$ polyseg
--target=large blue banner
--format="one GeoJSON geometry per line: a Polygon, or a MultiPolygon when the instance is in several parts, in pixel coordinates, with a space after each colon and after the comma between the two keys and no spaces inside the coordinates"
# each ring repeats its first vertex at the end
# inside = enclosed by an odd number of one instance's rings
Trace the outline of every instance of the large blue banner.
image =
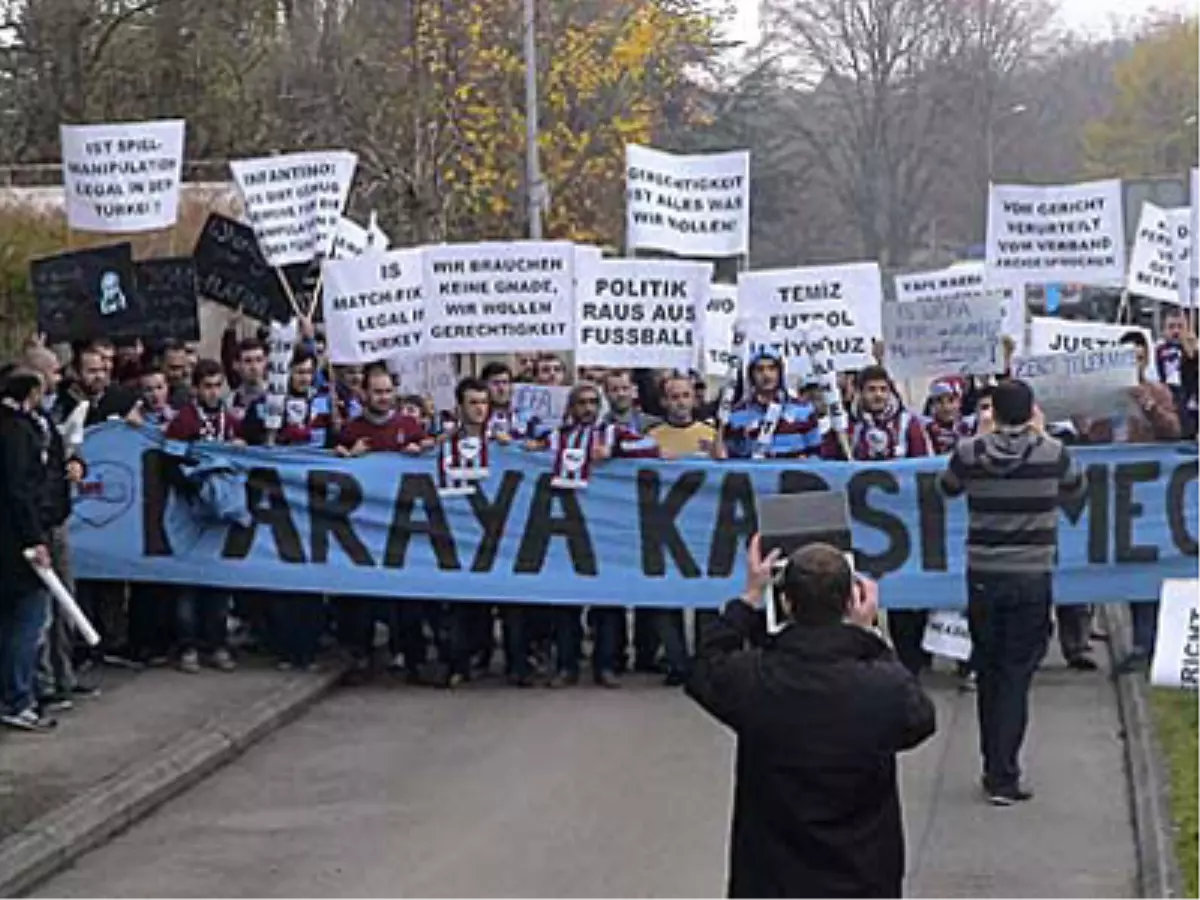
{"type": "MultiPolygon", "coordinates": [[[[296,592],[525,602],[712,607],[741,590],[744,542],[756,529],[756,495],[832,489],[847,493],[858,569],[881,579],[884,606],[929,608],[962,605],[966,501],[944,499],[935,484],[945,459],[908,460],[880,465],[806,462],[613,461],[596,466],[585,491],[554,490],[547,456],[510,448],[491,452],[490,476],[474,497],[438,497],[434,459],[383,453],[350,460],[317,451],[198,445],[176,447],[154,434],[112,423],[89,432],[85,450],[90,469],[69,524],[76,575],[82,578],[190,584],[296,592]],[[223,522],[209,512],[220,499],[244,514],[243,522],[223,522]],[[225,473],[206,482],[206,504],[196,498],[197,472],[225,473]]],[[[1070,604],[1156,597],[1163,578],[1196,577],[1198,521],[1195,445],[1113,446],[1077,450],[1090,478],[1086,498],[1063,507],[1056,599],[1070,604]]]]}

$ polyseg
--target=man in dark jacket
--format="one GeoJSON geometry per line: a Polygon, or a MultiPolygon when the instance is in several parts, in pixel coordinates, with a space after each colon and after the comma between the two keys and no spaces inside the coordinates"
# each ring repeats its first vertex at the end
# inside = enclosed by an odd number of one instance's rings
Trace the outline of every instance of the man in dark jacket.
{"type": "MultiPolygon", "coordinates": [[[[69,418],[80,402],[86,401],[88,405],[84,425],[91,427],[115,418],[139,425],[142,421],[136,393],[112,383],[112,367],[104,348],[94,343],[81,349],[76,358],[77,380],[59,387],[56,401],[49,412],[52,420],[62,422],[69,418]]],[[[100,633],[102,640],[99,648],[80,651],[83,658],[76,661],[89,666],[102,661],[123,666],[137,665],[129,660],[125,637],[126,609],[126,586],[119,582],[80,580],[76,585],[79,604],[100,633]]]]}
{"type": "Polygon", "coordinates": [[[86,400],[89,404],[85,422],[88,427],[99,424],[111,418],[126,418],[134,408],[138,398],[134,392],[112,384],[111,372],[102,353],[94,347],[87,347],[80,352],[77,359],[78,379],[59,390],[53,414],[57,421],[66,421],[79,403],[86,400]]]}
{"type": "Polygon", "coordinates": [[[893,897],[901,895],[905,854],[895,755],[924,741],[935,731],[935,708],[874,627],[878,591],[873,583],[856,577],[840,552],[825,544],[810,544],[792,553],[777,580],[788,625],[774,637],[767,638],[761,596],[773,577],[777,553],[762,558],[758,536],[752,540],[747,563],[747,587],[705,630],[687,689],[693,698],[738,735],[736,783],[728,889],[731,897],[893,897]]]}
{"type": "Polygon", "coordinates": [[[48,595],[25,554],[31,553],[35,564],[49,568],[51,561],[47,535],[42,523],[42,507],[46,470],[45,436],[33,413],[40,403],[42,389],[41,376],[27,369],[17,369],[8,375],[0,392],[0,572],[4,573],[0,581],[0,722],[10,727],[39,732],[55,725],[38,712],[35,691],[38,645],[48,612],[48,595]]]}
{"type": "MultiPolygon", "coordinates": [[[[41,376],[44,391],[41,406],[32,412],[40,421],[46,454],[46,472],[41,509],[43,526],[49,539],[54,570],[70,593],[75,594],[75,586],[71,571],[67,523],[72,507],[71,485],[82,480],[87,471],[78,447],[68,447],[61,432],[62,422],[55,418],[57,393],[61,379],[61,367],[55,354],[43,346],[29,347],[24,356],[24,365],[41,376]]],[[[72,694],[91,695],[96,690],[79,684],[74,672],[72,625],[56,604],[52,604],[46,635],[41,645],[39,665],[39,694],[41,704],[48,709],[70,709],[72,694]]]]}

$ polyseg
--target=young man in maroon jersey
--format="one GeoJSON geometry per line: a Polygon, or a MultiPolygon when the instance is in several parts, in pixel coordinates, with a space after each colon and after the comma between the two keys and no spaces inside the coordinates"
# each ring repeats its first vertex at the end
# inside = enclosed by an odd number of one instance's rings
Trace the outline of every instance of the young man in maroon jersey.
{"type": "MultiPolygon", "coordinates": [[[[386,607],[362,597],[341,597],[336,601],[339,617],[339,633],[353,658],[357,677],[369,677],[371,672],[374,626],[377,611],[389,625],[389,638],[394,669],[402,656],[409,683],[419,683],[419,666],[425,659],[422,601],[403,599],[384,601],[386,607]]],[[[434,443],[418,420],[396,409],[396,391],[391,375],[384,365],[372,365],[365,371],[363,385],[365,400],[361,416],[347,423],[338,437],[336,451],[340,456],[355,457],[377,452],[397,452],[409,455],[418,455],[434,443]]]]}
{"type": "MultiPolygon", "coordinates": [[[[236,666],[228,648],[228,616],[229,593],[217,589],[195,587],[183,589],[177,607],[181,654],[179,664],[181,671],[194,674],[200,670],[200,649],[209,652],[212,665],[222,671],[232,671],[236,666]]],[[[217,361],[205,359],[198,362],[192,376],[193,400],[183,405],[167,426],[165,432],[167,439],[181,441],[224,442],[236,440],[236,422],[222,402],[225,383],[222,367],[217,361]]]]}
{"type": "MultiPolygon", "coordinates": [[[[568,412],[564,424],[542,440],[527,442],[528,449],[547,450],[554,456],[556,481],[586,483],[592,464],[611,458],[659,458],[658,444],[619,425],[603,423],[600,418],[600,394],[596,386],[585,382],[573,388],[568,399],[568,412]]],[[[555,608],[555,628],[557,651],[557,674],[550,682],[550,687],[561,687],[578,682],[581,636],[581,608],[577,606],[560,606],[555,608]]],[[[622,608],[601,607],[596,609],[594,620],[596,642],[593,652],[593,673],[596,684],[614,689],[620,685],[615,673],[622,608]]]]}

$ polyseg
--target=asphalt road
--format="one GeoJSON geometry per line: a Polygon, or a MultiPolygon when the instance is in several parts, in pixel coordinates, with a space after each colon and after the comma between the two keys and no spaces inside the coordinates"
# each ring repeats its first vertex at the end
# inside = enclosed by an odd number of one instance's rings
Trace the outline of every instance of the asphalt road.
{"type": "MultiPolygon", "coordinates": [[[[724,890],[733,744],[731,737],[684,696],[646,679],[612,692],[593,688],[518,691],[486,682],[452,693],[401,687],[342,690],[229,766],[43,886],[41,896],[558,896],[721,896],[724,890]]],[[[1134,896],[1134,857],[1116,716],[1104,676],[1053,670],[1040,675],[1028,764],[1039,797],[1018,809],[992,810],[978,796],[973,697],[956,695],[948,679],[933,679],[941,733],[901,763],[910,863],[909,894],[925,896],[1134,896]]]]}

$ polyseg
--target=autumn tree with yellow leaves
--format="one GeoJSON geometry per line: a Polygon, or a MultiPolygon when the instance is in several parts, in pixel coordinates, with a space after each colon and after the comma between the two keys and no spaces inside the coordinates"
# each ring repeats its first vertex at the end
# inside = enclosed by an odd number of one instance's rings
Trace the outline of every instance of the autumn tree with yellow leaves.
{"type": "MultiPolygon", "coordinates": [[[[354,125],[348,145],[359,149],[374,177],[365,187],[363,202],[400,211],[397,223],[409,240],[511,238],[525,232],[524,177],[525,128],[522,0],[479,0],[463,3],[410,0],[389,16],[409,40],[392,49],[380,45],[348,73],[344,99],[354,125]],[[371,91],[368,86],[392,81],[395,88],[371,91]]],[[[703,122],[698,92],[688,78],[689,67],[701,68],[712,54],[711,21],[692,4],[654,0],[611,0],[607,2],[543,1],[538,8],[540,155],[550,200],[545,222],[547,236],[610,244],[619,243],[622,231],[624,144],[648,143],[703,122]]],[[[385,43],[376,17],[348,25],[355,48],[385,43]]]]}
{"type": "Polygon", "coordinates": [[[1128,58],[1117,65],[1114,74],[1116,93],[1110,113],[1087,128],[1084,137],[1086,168],[1090,175],[1132,178],[1156,175],[1178,175],[1197,164],[1198,54],[1200,50],[1200,29],[1195,18],[1169,20],[1155,24],[1134,47],[1128,58]]]}
{"type": "MultiPolygon", "coordinates": [[[[0,57],[0,109],[11,110],[12,127],[0,131],[0,160],[52,162],[58,158],[57,129],[60,122],[125,121],[171,115],[188,119],[188,156],[220,159],[296,149],[346,147],[362,157],[351,206],[361,216],[374,207],[398,244],[447,239],[512,238],[525,233],[524,168],[523,20],[521,0],[138,0],[117,5],[104,0],[0,0],[11,43],[0,57]]],[[[628,141],[674,143],[701,119],[694,80],[714,58],[713,23],[702,0],[537,0],[542,167],[551,199],[545,220],[549,236],[616,244],[622,237],[624,143],[628,141]]]]}

